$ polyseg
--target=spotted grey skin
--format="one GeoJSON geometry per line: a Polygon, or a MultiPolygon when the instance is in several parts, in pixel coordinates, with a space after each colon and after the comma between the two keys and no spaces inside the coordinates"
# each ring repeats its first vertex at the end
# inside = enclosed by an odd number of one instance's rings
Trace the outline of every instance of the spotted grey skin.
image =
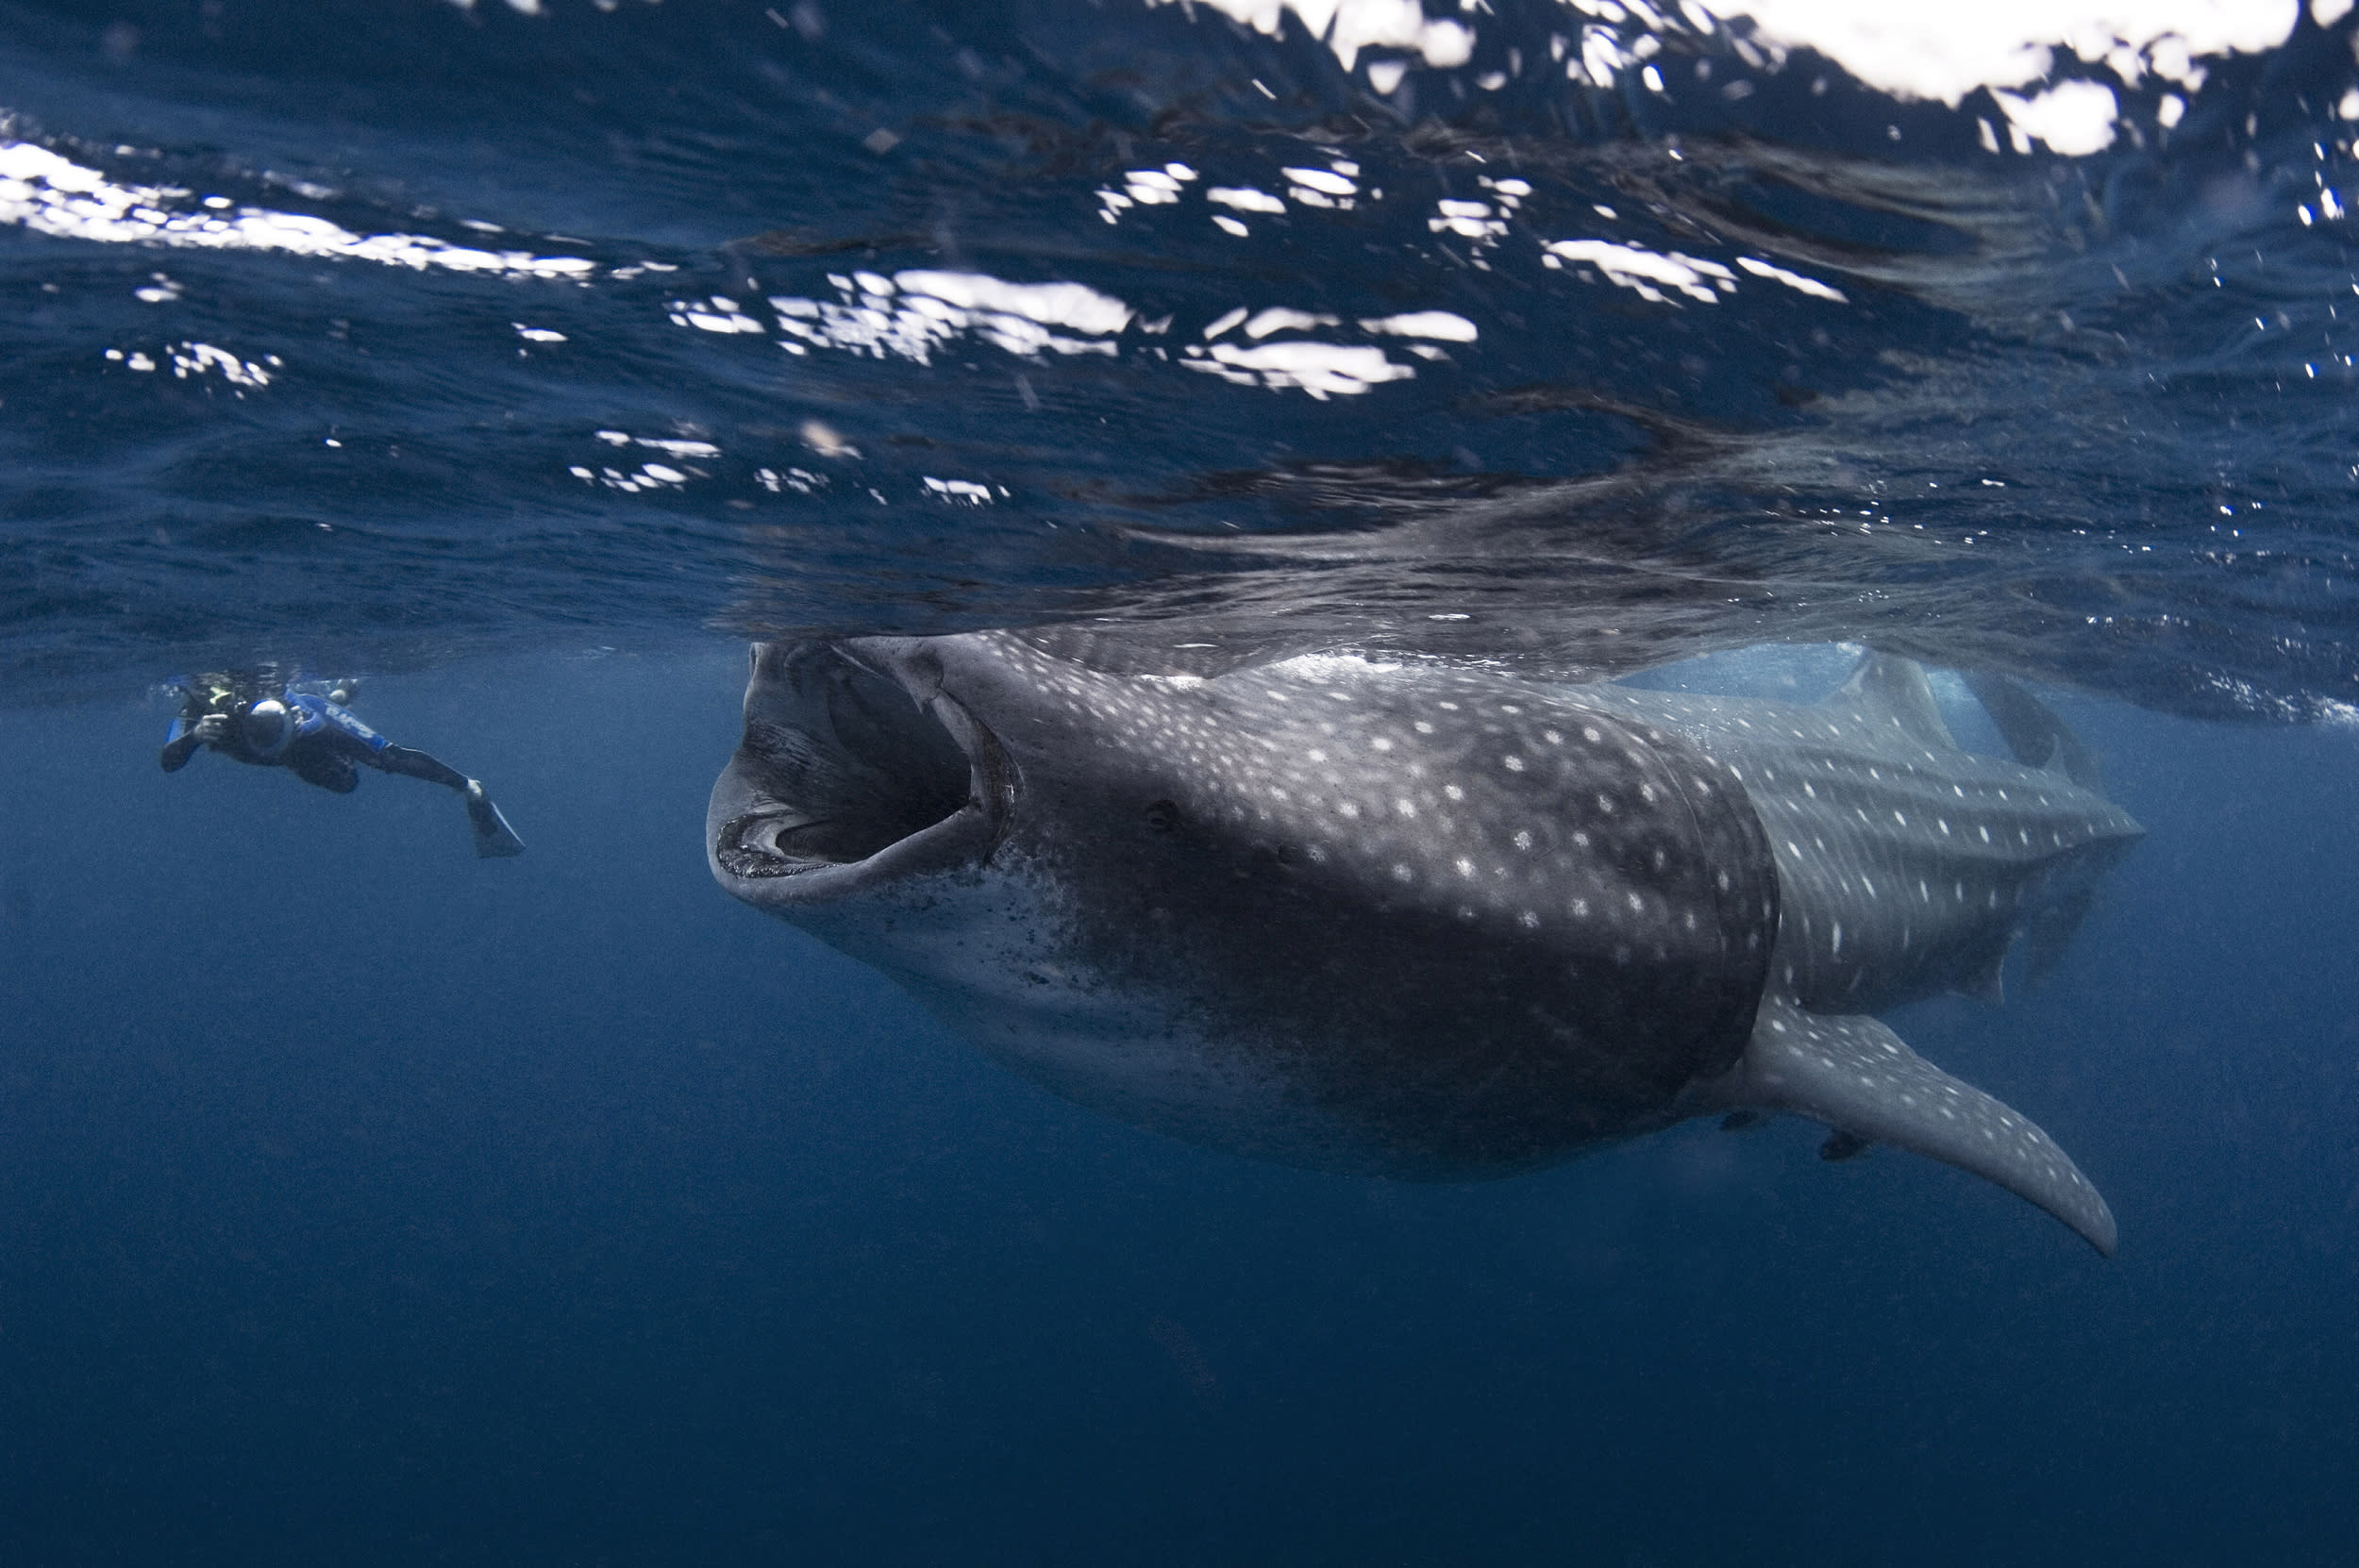
{"type": "Polygon", "coordinates": [[[1990,676],[1972,683],[2013,747],[2051,768],[1966,754],[1951,738],[1920,668],[1906,660],[1870,657],[1840,692],[1812,707],[1597,688],[1591,697],[1708,752],[1740,778],[1773,847],[1782,899],[1781,926],[1758,1027],[1741,1067],[1721,1083],[1697,1086],[1696,1103],[1796,1110],[1826,1121],[1844,1132],[1914,1149],[1982,1175],[2048,1209],[2105,1254],[2115,1250],[2116,1224],[2097,1190],[2044,1131],[1999,1102],[1930,1066],[1869,1013],[1948,992],[1999,1001],[2001,963],[2018,935],[2028,938],[2034,974],[2051,965],[2087,909],[2099,879],[2143,833],[2135,822],[2097,792],[2094,759],[2053,714],[2017,688],[1990,676]]]}
{"type": "MultiPolygon", "coordinates": [[[[1810,707],[1596,687],[1590,696],[1655,732],[1673,734],[1723,761],[1742,781],[1773,846],[1784,908],[1772,988],[1818,1013],[1875,1012],[1948,991],[1999,1001],[2001,961],[2019,932],[2036,938],[2034,958],[2049,960],[2084,910],[2098,879],[2143,832],[2128,814],[2062,771],[2050,772],[1963,752],[1950,736],[1921,669],[1907,660],[1870,658],[1833,698],[1810,707]]],[[[2047,722],[2046,733],[2093,771],[2077,740],[2020,689],[1980,681],[2047,722]]],[[[2017,730],[2018,747],[2041,741],[2017,730]]]]}
{"type": "Polygon", "coordinates": [[[2089,789],[2021,764],[1968,756],[1948,740],[1914,666],[1875,659],[1843,694],[1809,709],[1518,681],[1488,674],[1313,657],[1197,677],[1099,669],[1012,633],[756,645],[743,744],[714,788],[707,829],[711,868],[726,889],[890,974],[997,1058],[1072,1099],[1182,1138],[1304,1166],[1433,1180],[1513,1175],[1704,1112],[1758,1108],[1815,1115],[1850,1138],[1908,1145],[1993,1177],[2111,1250],[2113,1220],[2072,1163],[2027,1121],[1909,1053],[1869,1012],[1944,989],[1982,989],[2015,933],[2072,904],[2136,827],[2089,789]]]}

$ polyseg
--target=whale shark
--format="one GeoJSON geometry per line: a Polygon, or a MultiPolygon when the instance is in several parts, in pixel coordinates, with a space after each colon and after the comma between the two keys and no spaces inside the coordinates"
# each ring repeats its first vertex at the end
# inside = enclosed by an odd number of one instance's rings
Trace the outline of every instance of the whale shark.
{"type": "Polygon", "coordinates": [[[1870,652],[1834,693],[1810,705],[1543,681],[1481,669],[1341,655],[1276,656],[1205,672],[1100,653],[1091,637],[996,632],[754,644],[742,742],[712,790],[706,828],[710,869],[727,891],[893,977],[979,1048],[1062,1096],[1174,1137],[1297,1166],[1428,1181],[1512,1176],[1706,1114],[1736,1126],[1776,1112],[1824,1123],[1830,1159],[1882,1143],[1948,1162],[2020,1194],[2110,1256],[2117,1226],[2097,1187],[2031,1119],[1918,1057],[1876,1014],[1944,992],[1998,1000],[2007,955],[2020,946],[2035,973],[2054,963],[2106,873],[2143,830],[2103,794],[2093,757],[2044,703],[1999,676],[1969,680],[2011,757],[1961,748],[1919,664],[1870,652]]]}

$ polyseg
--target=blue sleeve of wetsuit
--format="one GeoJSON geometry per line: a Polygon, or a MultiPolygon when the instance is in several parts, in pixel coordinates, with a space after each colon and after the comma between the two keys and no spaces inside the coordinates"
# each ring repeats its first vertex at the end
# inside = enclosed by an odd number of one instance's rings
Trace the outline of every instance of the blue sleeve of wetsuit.
{"type": "MultiPolygon", "coordinates": [[[[177,693],[186,707],[195,683],[192,676],[175,676],[163,682],[163,687],[177,693]]],[[[165,744],[169,744],[180,739],[191,727],[186,716],[177,716],[172,721],[167,732],[165,744]]]]}
{"type": "Polygon", "coordinates": [[[307,693],[289,693],[287,700],[290,707],[299,709],[303,715],[301,732],[307,734],[331,728],[372,753],[380,752],[389,744],[389,741],[342,707],[320,697],[307,693]]]}

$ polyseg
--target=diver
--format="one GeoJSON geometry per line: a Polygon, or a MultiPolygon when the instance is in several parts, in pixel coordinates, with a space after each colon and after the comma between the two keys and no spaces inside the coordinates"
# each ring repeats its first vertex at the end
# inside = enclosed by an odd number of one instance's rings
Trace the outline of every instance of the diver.
{"type": "Polygon", "coordinates": [[[341,794],[357,789],[360,765],[442,784],[463,796],[477,857],[497,858],[520,855],[525,847],[479,783],[424,752],[393,744],[341,706],[352,699],[353,683],[282,682],[267,670],[220,673],[173,682],[183,694],[182,713],[172,724],[159,759],[165,772],[176,772],[206,746],[246,764],[285,767],[306,782],[341,794]]]}

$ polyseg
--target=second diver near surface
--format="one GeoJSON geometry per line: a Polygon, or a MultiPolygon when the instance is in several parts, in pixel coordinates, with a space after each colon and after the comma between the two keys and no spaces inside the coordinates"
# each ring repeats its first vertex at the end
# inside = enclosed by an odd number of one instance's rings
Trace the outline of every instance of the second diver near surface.
{"type": "Polygon", "coordinates": [[[165,772],[177,772],[201,749],[209,748],[247,764],[284,767],[306,782],[340,794],[357,789],[360,765],[443,785],[462,795],[478,857],[495,858],[520,855],[525,847],[479,783],[425,752],[395,745],[340,705],[350,696],[343,686],[320,692],[306,682],[281,682],[266,672],[232,672],[176,682],[184,695],[182,711],[171,727],[159,759],[165,772]]]}

